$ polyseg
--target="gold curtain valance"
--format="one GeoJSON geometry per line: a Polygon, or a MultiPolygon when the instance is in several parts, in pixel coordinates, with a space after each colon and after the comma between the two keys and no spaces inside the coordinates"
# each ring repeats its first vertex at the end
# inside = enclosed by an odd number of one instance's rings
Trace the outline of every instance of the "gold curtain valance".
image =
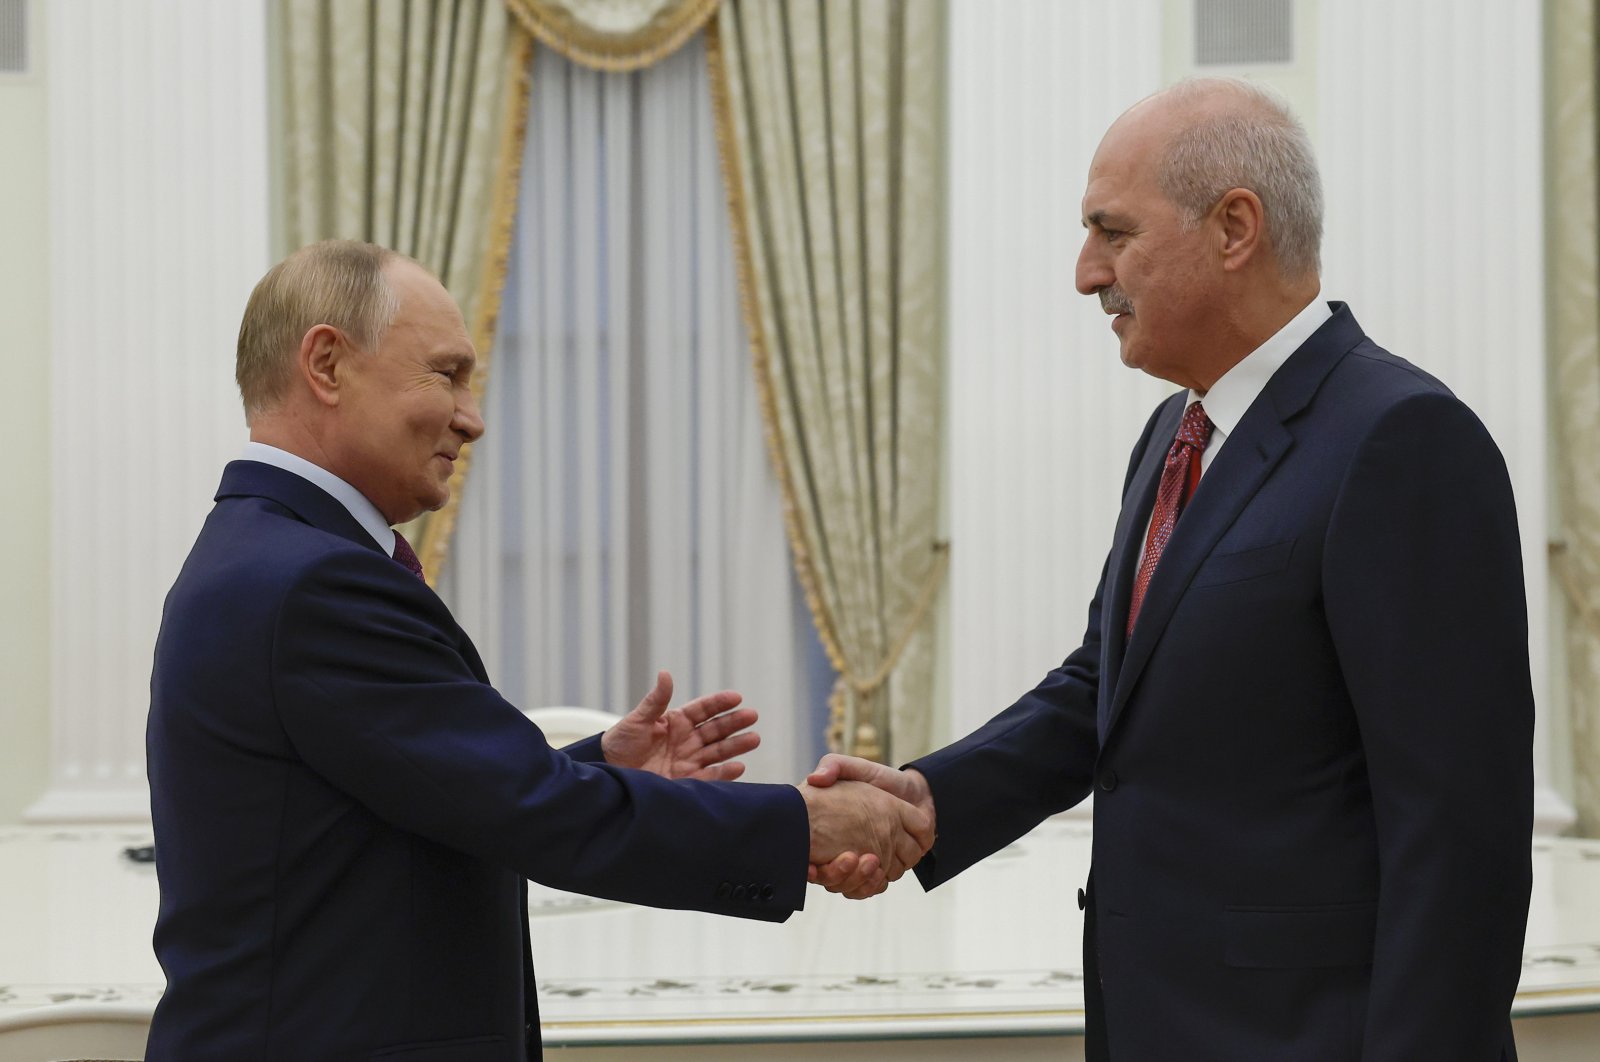
{"type": "Polygon", "coordinates": [[[506,0],[507,9],[534,38],[576,63],[604,71],[631,71],[647,67],[673,53],[706,24],[721,0],[506,0]]]}

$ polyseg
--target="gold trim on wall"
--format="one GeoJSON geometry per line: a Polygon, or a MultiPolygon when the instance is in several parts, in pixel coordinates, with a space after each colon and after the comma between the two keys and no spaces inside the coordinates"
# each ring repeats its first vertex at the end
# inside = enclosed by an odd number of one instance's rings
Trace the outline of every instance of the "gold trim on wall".
{"type": "Polygon", "coordinates": [[[599,30],[579,19],[566,4],[539,0],[506,0],[507,8],[524,29],[543,44],[569,59],[584,66],[608,72],[629,72],[652,65],[676,51],[707,23],[717,10],[720,0],[666,0],[649,21],[636,29],[618,33],[599,30]]]}
{"type": "MultiPolygon", "coordinates": [[[[512,26],[513,41],[506,73],[506,110],[496,177],[492,197],[489,234],[472,326],[472,339],[478,359],[472,387],[476,398],[482,405],[507,271],[516,214],[523,150],[526,136],[534,37],[512,26]]],[[[427,517],[418,554],[429,585],[434,586],[443,569],[471,462],[472,445],[463,446],[449,480],[449,498],[444,506],[427,517]]]]}

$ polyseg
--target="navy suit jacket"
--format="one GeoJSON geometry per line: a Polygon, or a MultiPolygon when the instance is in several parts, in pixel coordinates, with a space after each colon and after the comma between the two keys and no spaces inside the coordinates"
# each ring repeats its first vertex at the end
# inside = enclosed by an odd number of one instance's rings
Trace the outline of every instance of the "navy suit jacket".
{"type": "Polygon", "coordinates": [[[809,834],[804,804],[792,787],[668,780],[602,764],[596,739],[556,752],[532,723],[490,687],[476,651],[434,592],[381,551],[340,502],[296,475],[258,462],[228,465],[215,504],[166,602],[153,670],[147,748],[161,900],[154,940],[168,983],[153,1020],[147,1056],[152,1060],[359,1059],[507,1062],[539,1049],[526,924],[525,879],[621,901],[780,921],[803,905],[809,834]]]}
{"type": "Polygon", "coordinates": [[[1157,408],[1133,452],[1115,533],[1081,646],[1029,693],[969,737],[912,765],[928,776],[938,813],[938,843],[917,874],[931,888],[1094,791],[1094,834],[1085,941],[1090,1056],[1150,1062],[1244,1062],[1258,1060],[1493,1062],[1514,1056],[1508,1017],[1518,978],[1530,887],[1532,701],[1520,550],[1511,488],[1502,457],[1478,419],[1438,381],[1371,343],[1342,304],[1273,376],[1200,480],[1150,583],[1135,632],[1124,638],[1129,595],[1161,469],[1187,398],[1179,393],[1157,408]]]}

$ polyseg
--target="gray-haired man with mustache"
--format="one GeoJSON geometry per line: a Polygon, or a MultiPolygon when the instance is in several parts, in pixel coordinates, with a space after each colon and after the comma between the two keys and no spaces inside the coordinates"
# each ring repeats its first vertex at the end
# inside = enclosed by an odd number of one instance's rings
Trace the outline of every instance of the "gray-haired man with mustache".
{"type": "MultiPolygon", "coordinates": [[[[847,757],[826,757],[812,780],[867,779],[936,815],[937,842],[915,871],[929,889],[1094,792],[1094,869],[1081,890],[1089,1058],[1125,1061],[1493,1062],[1516,1058],[1509,1021],[1530,891],[1532,701],[1517,519],[1505,463],[1482,424],[1443,384],[1369,340],[1346,305],[1322,301],[1318,259],[1323,198],[1305,131],[1279,100],[1244,82],[1198,81],[1177,85],[1132,107],[1107,132],[1089,170],[1076,286],[1111,314],[1123,362],[1183,388],[1155,410],[1130,458],[1118,522],[1081,645],[1036,687],[974,734],[899,771],[847,757]]],[[[861,896],[880,885],[857,871],[817,874],[830,888],[861,896]]]]}

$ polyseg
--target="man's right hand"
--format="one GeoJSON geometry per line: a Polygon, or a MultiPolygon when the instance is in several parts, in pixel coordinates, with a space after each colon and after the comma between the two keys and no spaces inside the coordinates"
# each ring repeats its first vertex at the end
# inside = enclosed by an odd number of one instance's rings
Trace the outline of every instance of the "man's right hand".
{"type": "Polygon", "coordinates": [[[809,862],[813,865],[837,865],[836,876],[849,878],[863,896],[880,892],[920,860],[933,843],[933,823],[930,815],[889,792],[862,781],[829,779],[823,787],[805,783],[798,788],[806,803],[810,826],[809,862]]]}
{"type": "MultiPolygon", "coordinates": [[[[864,758],[828,753],[806,780],[809,787],[825,788],[845,783],[866,783],[911,804],[925,814],[929,828],[927,840],[917,860],[932,846],[936,815],[932,793],[925,776],[914,769],[899,770],[864,758]]],[[[813,860],[808,877],[811,882],[824,885],[828,890],[853,899],[863,899],[879,894],[904,871],[890,875],[875,853],[865,850],[845,851],[829,861],[813,860]]]]}

